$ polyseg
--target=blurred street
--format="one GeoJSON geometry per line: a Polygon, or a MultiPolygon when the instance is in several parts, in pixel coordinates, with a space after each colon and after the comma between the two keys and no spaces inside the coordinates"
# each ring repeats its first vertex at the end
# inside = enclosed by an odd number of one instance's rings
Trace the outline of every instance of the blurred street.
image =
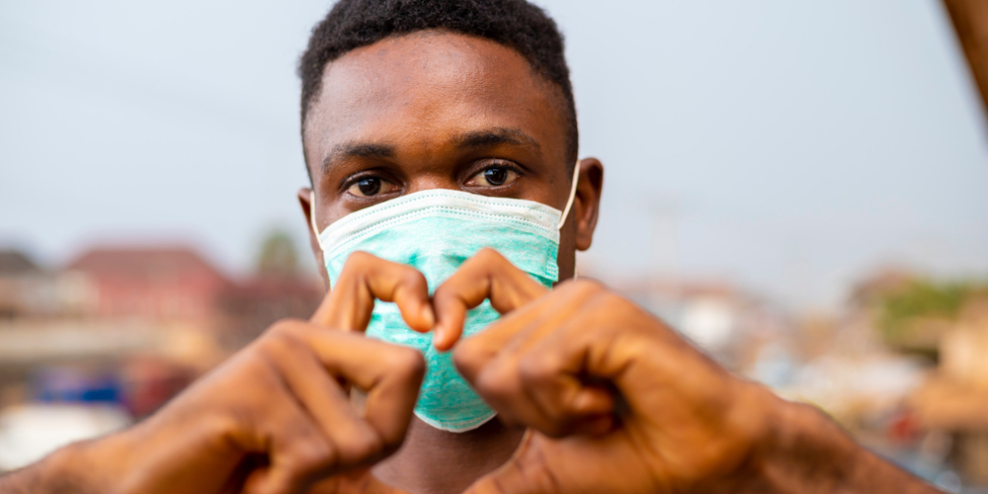
{"type": "MultiPolygon", "coordinates": [[[[103,247],[87,252],[62,268],[39,267],[25,252],[0,251],[0,470],[20,467],[71,441],[100,435],[126,426],[154,412],[189,383],[247,343],[280,317],[308,317],[321,300],[321,281],[296,271],[297,249],[286,236],[274,234],[261,247],[255,274],[246,280],[231,280],[189,247],[103,247]]],[[[650,276],[634,279],[608,279],[607,274],[584,270],[581,275],[601,279],[664,320],[731,371],[770,386],[783,397],[817,405],[869,447],[951,492],[977,492],[988,483],[988,359],[988,282],[930,280],[916,273],[889,269],[863,274],[839,311],[831,313],[795,313],[728,280],[672,279],[650,276]]]]}

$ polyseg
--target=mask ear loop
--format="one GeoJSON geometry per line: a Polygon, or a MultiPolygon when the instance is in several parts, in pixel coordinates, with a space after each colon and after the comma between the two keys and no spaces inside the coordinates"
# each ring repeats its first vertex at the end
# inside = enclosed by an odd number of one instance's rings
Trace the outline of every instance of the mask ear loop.
{"type": "Polygon", "coordinates": [[[319,245],[321,250],[325,251],[320,237],[320,233],[317,227],[315,219],[315,196],[314,191],[310,190],[310,223],[312,230],[319,245]]]}
{"type": "MultiPolygon", "coordinates": [[[[566,205],[564,209],[559,223],[556,229],[561,229],[567,218],[570,210],[575,199],[575,195],[578,183],[580,169],[578,161],[574,167],[573,177],[571,187],[570,194],[566,205]]],[[[574,269],[573,279],[579,278],[579,275],[576,269],[574,269]]]]}
{"type": "Polygon", "coordinates": [[[561,229],[567,218],[573,204],[578,183],[580,169],[578,161],[574,167],[572,183],[570,192],[567,203],[562,213],[557,229],[561,229]]]}

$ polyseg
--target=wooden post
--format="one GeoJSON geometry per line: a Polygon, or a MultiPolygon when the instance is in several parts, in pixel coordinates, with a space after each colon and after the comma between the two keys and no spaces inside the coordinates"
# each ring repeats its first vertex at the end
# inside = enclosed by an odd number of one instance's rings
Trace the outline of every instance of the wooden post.
{"type": "Polygon", "coordinates": [[[982,0],[943,0],[970,66],[973,75],[981,94],[985,110],[988,111],[988,1],[982,0]]]}

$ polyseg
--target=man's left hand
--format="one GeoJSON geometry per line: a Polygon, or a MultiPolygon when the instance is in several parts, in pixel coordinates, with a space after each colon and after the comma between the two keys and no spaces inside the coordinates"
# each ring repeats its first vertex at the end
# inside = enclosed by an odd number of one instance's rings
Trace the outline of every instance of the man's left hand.
{"type": "Polygon", "coordinates": [[[531,428],[516,453],[506,465],[472,485],[469,494],[536,493],[672,493],[729,491],[742,475],[754,453],[771,434],[771,407],[782,401],[760,386],[733,377],[695,349],[655,317],[595,282],[581,280],[564,282],[550,292],[489,250],[437,289],[433,302],[441,329],[438,339],[455,335],[467,309],[490,297],[495,308],[506,315],[486,330],[457,344],[453,358],[460,372],[506,422],[531,428]]]}

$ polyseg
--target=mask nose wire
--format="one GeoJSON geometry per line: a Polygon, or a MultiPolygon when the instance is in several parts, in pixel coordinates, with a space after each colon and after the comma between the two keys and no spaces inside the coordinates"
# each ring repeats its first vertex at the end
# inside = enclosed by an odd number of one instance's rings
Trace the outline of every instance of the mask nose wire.
{"type": "Polygon", "coordinates": [[[574,167],[573,177],[569,196],[565,207],[560,218],[559,224],[557,225],[557,229],[561,229],[567,218],[575,198],[575,194],[577,187],[580,169],[578,161],[574,167]]]}

